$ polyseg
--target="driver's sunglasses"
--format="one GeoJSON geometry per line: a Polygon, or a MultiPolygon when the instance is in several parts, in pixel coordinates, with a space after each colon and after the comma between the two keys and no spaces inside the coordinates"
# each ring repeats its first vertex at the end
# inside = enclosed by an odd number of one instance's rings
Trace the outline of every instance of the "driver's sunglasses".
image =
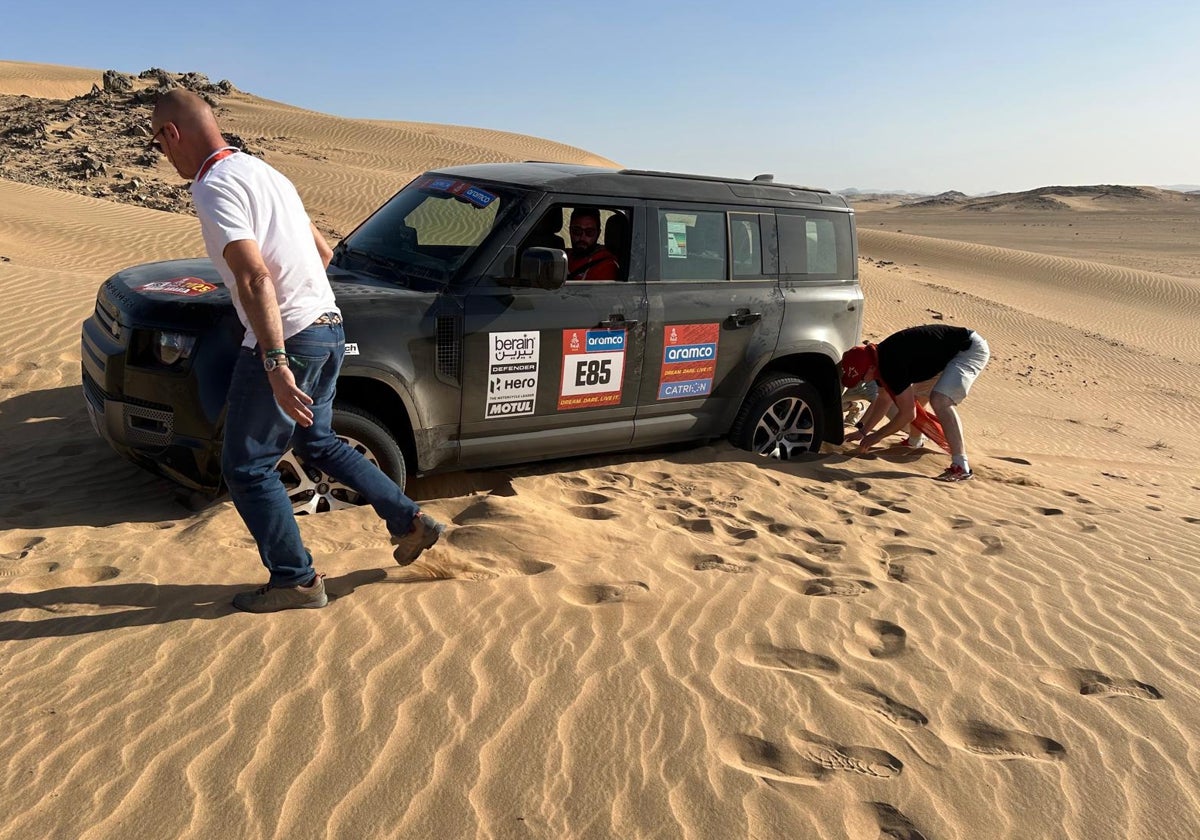
{"type": "Polygon", "coordinates": [[[570,226],[569,231],[571,234],[579,236],[598,236],[599,232],[599,228],[574,226],[570,226]]]}
{"type": "Polygon", "coordinates": [[[158,137],[165,129],[165,124],[154,133],[151,139],[147,145],[147,151],[156,152],[161,154],[165,152],[162,147],[158,142],[158,137]]]}

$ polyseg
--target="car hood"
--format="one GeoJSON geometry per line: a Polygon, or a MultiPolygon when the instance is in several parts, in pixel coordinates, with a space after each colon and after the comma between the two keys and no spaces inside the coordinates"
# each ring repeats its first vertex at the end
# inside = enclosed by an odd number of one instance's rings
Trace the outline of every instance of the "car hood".
{"type": "MultiPolygon", "coordinates": [[[[102,285],[98,303],[123,322],[164,327],[198,327],[235,317],[230,293],[212,262],[204,257],[141,264],[118,271],[102,285]]],[[[371,276],[334,267],[329,272],[331,284],[341,310],[383,298],[427,299],[431,294],[396,287],[371,276]]]]}

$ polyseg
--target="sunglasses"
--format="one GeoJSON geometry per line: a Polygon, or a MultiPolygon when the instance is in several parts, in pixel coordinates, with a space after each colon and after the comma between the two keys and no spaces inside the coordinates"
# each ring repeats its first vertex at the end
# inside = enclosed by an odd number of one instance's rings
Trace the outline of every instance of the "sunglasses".
{"type": "Polygon", "coordinates": [[[158,143],[158,137],[165,129],[165,124],[154,133],[151,139],[148,143],[146,149],[151,152],[156,152],[161,154],[165,153],[160,143],[158,143]]]}

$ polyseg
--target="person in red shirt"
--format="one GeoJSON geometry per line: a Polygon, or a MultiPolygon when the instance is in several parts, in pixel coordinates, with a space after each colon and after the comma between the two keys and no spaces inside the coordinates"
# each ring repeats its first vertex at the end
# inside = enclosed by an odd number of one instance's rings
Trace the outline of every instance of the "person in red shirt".
{"type": "Polygon", "coordinates": [[[568,258],[568,281],[618,280],[620,275],[620,267],[616,256],[598,241],[601,229],[599,209],[592,207],[580,207],[572,211],[568,228],[572,246],[567,252],[568,258]]]}
{"type": "Polygon", "coordinates": [[[843,355],[840,365],[842,384],[850,389],[865,381],[875,381],[882,387],[863,417],[861,431],[846,436],[846,442],[859,441],[858,452],[864,452],[893,433],[915,424],[920,431],[944,437],[946,449],[952,457],[951,466],[937,478],[942,481],[957,482],[974,478],[967,457],[962,422],[955,407],[966,398],[972,385],[989,360],[990,352],[987,342],[976,332],[967,328],[947,325],[922,325],[898,331],[876,345],[869,343],[851,348],[843,355]],[[916,400],[917,384],[936,377],[929,400],[937,417],[930,417],[916,400]],[[876,432],[875,427],[885,415],[891,415],[891,421],[876,432]]]}

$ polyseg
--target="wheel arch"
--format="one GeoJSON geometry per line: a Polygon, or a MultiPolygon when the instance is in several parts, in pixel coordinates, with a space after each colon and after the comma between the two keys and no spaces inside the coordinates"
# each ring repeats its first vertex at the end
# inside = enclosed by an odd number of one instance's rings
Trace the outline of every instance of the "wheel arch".
{"type": "Polygon", "coordinates": [[[828,353],[817,351],[803,351],[775,357],[760,369],[747,391],[747,395],[766,377],[780,372],[799,377],[813,385],[822,396],[824,416],[824,441],[840,445],[844,438],[841,408],[841,397],[842,391],[837,363],[828,353]]]}
{"type": "Polygon", "coordinates": [[[343,404],[369,412],[381,421],[399,444],[409,471],[414,472],[420,470],[414,432],[408,405],[401,395],[387,383],[370,377],[351,375],[338,377],[335,404],[343,404]]]}

